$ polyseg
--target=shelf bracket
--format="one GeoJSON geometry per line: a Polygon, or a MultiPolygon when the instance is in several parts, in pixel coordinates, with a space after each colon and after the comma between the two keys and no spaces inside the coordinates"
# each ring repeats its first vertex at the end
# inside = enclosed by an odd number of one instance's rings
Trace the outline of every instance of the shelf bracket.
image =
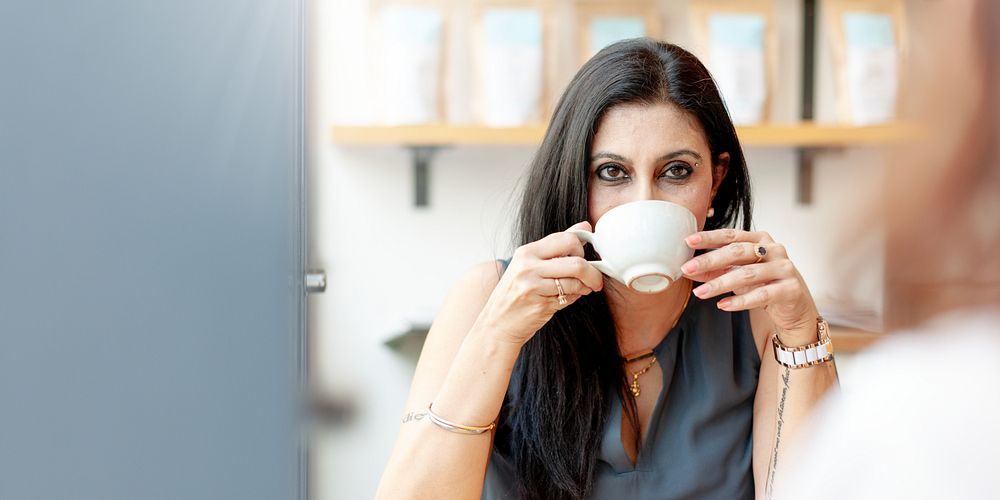
{"type": "Polygon", "coordinates": [[[808,205],[812,203],[813,199],[814,172],[814,162],[817,149],[808,147],[803,147],[797,149],[798,162],[796,176],[796,199],[799,204],[804,205],[808,205]]]}
{"type": "Polygon", "coordinates": [[[414,206],[418,208],[425,208],[429,206],[430,164],[432,158],[441,147],[438,146],[413,145],[415,146],[408,146],[411,152],[414,177],[414,206]]]}

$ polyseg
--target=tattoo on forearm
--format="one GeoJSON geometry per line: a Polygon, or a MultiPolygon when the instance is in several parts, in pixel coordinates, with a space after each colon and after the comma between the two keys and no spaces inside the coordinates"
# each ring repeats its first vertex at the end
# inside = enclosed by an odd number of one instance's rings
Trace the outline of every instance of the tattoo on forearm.
{"type": "Polygon", "coordinates": [[[427,414],[426,412],[417,413],[409,412],[403,418],[401,423],[404,424],[406,423],[419,421],[423,419],[427,414]]]}
{"type": "Polygon", "coordinates": [[[765,495],[768,500],[772,499],[775,475],[778,461],[778,453],[781,441],[781,436],[783,424],[783,414],[786,400],[789,388],[790,374],[790,369],[786,366],[781,376],[783,384],[780,400],[778,404],[776,422],[776,429],[771,463],[766,485],[765,495]]]}

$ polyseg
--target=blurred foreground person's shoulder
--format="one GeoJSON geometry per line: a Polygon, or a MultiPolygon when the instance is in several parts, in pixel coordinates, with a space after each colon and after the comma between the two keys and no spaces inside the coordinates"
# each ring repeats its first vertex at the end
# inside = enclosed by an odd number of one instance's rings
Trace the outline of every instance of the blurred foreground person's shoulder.
{"type": "Polygon", "coordinates": [[[775,499],[946,499],[996,499],[998,494],[995,477],[1000,467],[1000,334],[1000,309],[982,309],[949,313],[912,332],[901,333],[858,356],[851,368],[858,385],[847,388],[821,406],[811,424],[810,448],[825,451],[789,457],[789,469],[777,486],[775,499]]]}
{"type": "Polygon", "coordinates": [[[909,94],[933,136],[905,148],[908,160],[888,162],[885,204],[886,234],[887,298],[886,325],[920,325],[892,333],[890,339],[857,357],[849,371],[854,382],[837,397],[827,400],[801,435],[811,453],[786,457],[774,499],[1000,499],[996,476],[1000,470],[1000,308],[1000,260],[995,249],[1000,245],[1000,228],[995,221],[1000,194],[1000,141],[1000,95],[995,90],[1000,78],[1000,2],[992,0],[923,3],[928,19],[920,38],[934,66],[925,66],[912,81],[924,82],[925,91],[909,94]]]}

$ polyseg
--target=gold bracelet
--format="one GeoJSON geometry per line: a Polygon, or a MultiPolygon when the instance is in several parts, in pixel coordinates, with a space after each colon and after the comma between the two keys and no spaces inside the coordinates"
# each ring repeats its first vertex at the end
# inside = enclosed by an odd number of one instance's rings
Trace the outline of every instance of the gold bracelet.
{"type": "Polygon", "coordinates": [[[474,435],[481,434],[485,432],[493,430],[496,426],[496,420],[486,426],[468,426],[449,421],[439,416],[432,411],[432,407],[433,401],[428,406],[428,415],[433,422],[440,427],[451,432],[474,435]]]}

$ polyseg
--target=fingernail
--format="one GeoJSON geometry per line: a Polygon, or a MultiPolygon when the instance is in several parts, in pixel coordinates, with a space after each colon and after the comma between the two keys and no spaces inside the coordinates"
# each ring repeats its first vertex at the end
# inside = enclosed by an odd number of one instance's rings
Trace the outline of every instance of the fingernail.
{"type": "Polygon", "coordinates": [[[693,290],[694,294],[699,297],[702,297],[710,293],[713,287],[708,283],[704,283],[693,290]]]}
{"type": "Polygon", "coordinates": [[[702,241],[702,239],[700,235],[696,234],[695,235],[691,235],[686,238],[685,239],[686,243],[690,246],[696,245],[702,241]]]}
{"type": "Polygon", "coordinates": [[[731,304],[731,299],[729,298],[725,298],[720,300],[717,304],[718,308],[720,309],[724,309],[728,308],[731,304]]]}
{"type": "Polygon", "coordinates": [[[691,274],[697,271],[698,267],[698,261],[693,259],[686,262],[683,266],[682,264],[681,270],[686,274],[691,274]]]}

